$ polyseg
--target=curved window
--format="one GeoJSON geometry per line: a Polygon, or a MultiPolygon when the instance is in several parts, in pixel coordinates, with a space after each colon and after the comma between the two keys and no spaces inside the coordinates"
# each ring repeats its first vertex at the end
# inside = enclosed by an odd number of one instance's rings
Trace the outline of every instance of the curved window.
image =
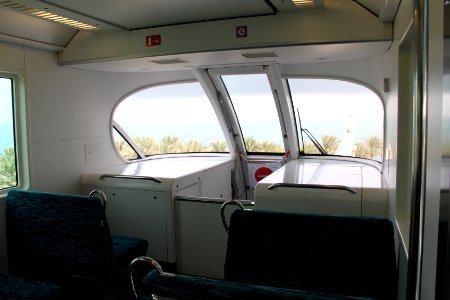
{"type": "Polygon", "coordinates": [[[179,153],[228,152],[228,147],[218,120],[209,100],[198,82],[190,82],[151,87],[133,94],[122,101],[117,107],[113,116],[114,141],[117,151],[127,160],[158,154],[179,153]]]}
{"type": "Polygon", "coordinates": [[[380,98],[371,90],[361,85],[341,80],[321,79],[296,79],[290,78],[288,81],[294,107],[298,129],[301,137],[300,146],[304,154],[318,154],[339,155],[366,158],[381,161],[383,152],[383,138],[384,110],[380,98]]]}

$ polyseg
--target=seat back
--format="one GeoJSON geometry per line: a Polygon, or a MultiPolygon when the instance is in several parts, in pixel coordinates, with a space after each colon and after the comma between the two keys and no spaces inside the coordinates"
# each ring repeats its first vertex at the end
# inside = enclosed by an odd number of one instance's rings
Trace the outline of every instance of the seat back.
{"type": "Polygon", "coordinates": [[[225,266],[225,279],[235,281],[325,293],[382,299],[395,299],[396,291],[396,264],[393,225],[389,220],[383,219],[359,217],[343,217],[273,212],[237,210],[231,215],[225,266]]]}
{"type": "Polygon", "coordinates": [[[47,277],[69,276],[102,280],[111,269],[113,256],[112,240],[105,213],[105,208],[101,201],[94,197],[28,191],[14,190],[8,193],[7,200],[7,242],[9,270],[11,274],[32,278],[37,278],[41,279],[47,277]]]}

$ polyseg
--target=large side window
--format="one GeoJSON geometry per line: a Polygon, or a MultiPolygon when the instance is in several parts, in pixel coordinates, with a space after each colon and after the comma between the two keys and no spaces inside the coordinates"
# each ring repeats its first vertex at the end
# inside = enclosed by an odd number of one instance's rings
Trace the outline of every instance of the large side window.
{"type": "Polygon", "coordinates": [[[135,93],[123,100],[117,107],[113,116],[113,136],[116,148],[122,157],[127,160],[138,159],[157,154],[184,153],[229,152],[228,147],[218,120],[209,100],[198,82],[190,82],[188,83],[177,83],[150,87],[135,93]]]}
{"type": "Polygon", "coordinates": [[[4,73],[0,73],[0,195],[3,195],[9,188],[27,188],[29,183],[28,177],[29,175],[28,168],[28,164],[26,130],[26,116],[22,89],[19,87],[23,86],[22,77],[15,74],[4,73]]]}
{"type": "Polygon", "coordinates": [[[5,189],[17,186],[18,182],[17,173],[15,147],[16,149],[14,134],[14,122],[13,99],[13,80],[10,78],[0,78],[0,137],[1,135],[0,144],[0,189],[5,189]]]}
{"type": "Polygon", "coordinates": [[[304,154],[319,154],[338,155],[365,158],[382,161],[383,145],[384,110],[380,98],[371,90],[361,85],[341,80],[325,79],[302,79],[290,78],[288,81],[296,116],[299,134],[301,133],[302,140],[300,146],[304,154]]]}

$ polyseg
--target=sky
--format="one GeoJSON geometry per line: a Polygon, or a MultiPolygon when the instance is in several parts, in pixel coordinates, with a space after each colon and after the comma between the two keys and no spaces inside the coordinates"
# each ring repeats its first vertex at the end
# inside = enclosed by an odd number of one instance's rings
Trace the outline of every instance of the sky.
{"type": "MultiPolygon", "coordinates": [[[[186,141],[194,139],[207,143],[224,138],[214,112],[206,96],[198,83],[185,83],[180,85],[160,86],[139,92],[133,95],[119,105],[113,118],[132,136],[151,135],[156,141],[167,135],[175,135],[186,141]]],[[[383,136],[383,107],[377,95],[367,88],[347,82],[338,80],[293,79],[289,81],[293,99],[294,107],[300,110],[303,128],[309,129],[319,140],[322,135],[334,135],[342,139],[350,125],[354,131],[356,142],[361,142],[370,135],[383,136]]],[[[250,136],[259,141],[270,141],[282,145],[281,131],[275,106],[265,74],[254,76],[241,76],[231,75],[222,77],[228,89],[240,122],[241,128],[245,136],[250,136]]]]}
{"type": "Polygon", "coordinates": [[[374,136],[383,137],[383,121],[384,111],[382,103],[378,96],[371,90],[363,86],[349,82],[340,80],[312,79],[290,79],[289,84],[291,91],[295,110],[297,115],[297,108],[300,115],[302,126],[312,132],[318,140],[322,134],[338,136],[341,140],[350,128],[355,136],[355,142],[363,142],[368,136],[374,136]]]}
{"type": "Polygon", "coordinates": [[[2,154],[5,148],[14,146],[13,124],[12,103],[11,83],[11,79],[0,78],[0,155],[2,154]]]}
{"type": "Polygon", "coordinates": [[[114,115],[114,119],[131,137],[142,136],[151,136],[158,141],[164,137],[170,135],[174,135],[180,137],[183,141],[198,140],[206,144],[218,140],[224,140],[223,134],[217,118],[209,101],[205,95],[201,96],[203,91],[198,83],[183,83],[182,86],[175,85],[161,86],[139,92],[131,96],[121,103],[117,108],[114,115]]]}

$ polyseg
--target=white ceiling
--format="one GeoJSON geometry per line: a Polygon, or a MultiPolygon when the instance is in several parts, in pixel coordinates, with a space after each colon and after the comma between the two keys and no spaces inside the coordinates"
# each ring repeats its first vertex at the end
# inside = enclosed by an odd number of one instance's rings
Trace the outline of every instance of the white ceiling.
{"type": "MultiPolygon", "coordinates": [[[[76,30],[63,25],[39,19],[26,14],[20,15],[20,5],[40,9],[90,24],[99,26],[98,34],[113,31],[123,31],[187,23],[277,14],[297,10],[290,0],[138,0],[0,0],[0,41],[23,44],[34,47],[49,48],[58,51],[64,50],[73,37],[77,34],[76,30]]],[[[259,49],[238,51],[220,51],[197,54],[163,57],[168,59],[175,58],[183,60],[181,64],[169,65],[159,65],[152,62],[150,58],[141,58],[80,64],[72,67],[104,71],[146,72],[150,71],[191,68],[201,66],[216,66],[222,64],[245,64],[262,62],[293,63],[301,63],[323,61],[331,61],[361,58],[358,56],[370,57],[380,53],[386,49],[386,43],[352,43],[345,45],[313,45],[297,47],[259,49]],[[266,59],[247,59],[242,56],[242,52],[273,52],[279,57],[266,59]]],[[[382,10],[379,0],[355,0],[365,2],[374,10],[382,10]]],[[[326,9],[327,2],[336,0],[316,0],[315,8],[326,9]]],[[[383,0],[384,5],[391,3],[390,6],[395,7],[399,0],[383,0]]],[[[392,8],[392,15],[397,10],[392,8]]]]}
{"type": "Polygon", "coordinates": [[[180,0],[79,0],[75,1],[71,0],[38,0],[39,2],[57,6],[74,11],[87,16],[113,24],[124,29],[136,29],[193,22],[261,15],[274,14],[275,12],[267,2],[263,0],[180,0]]]}

